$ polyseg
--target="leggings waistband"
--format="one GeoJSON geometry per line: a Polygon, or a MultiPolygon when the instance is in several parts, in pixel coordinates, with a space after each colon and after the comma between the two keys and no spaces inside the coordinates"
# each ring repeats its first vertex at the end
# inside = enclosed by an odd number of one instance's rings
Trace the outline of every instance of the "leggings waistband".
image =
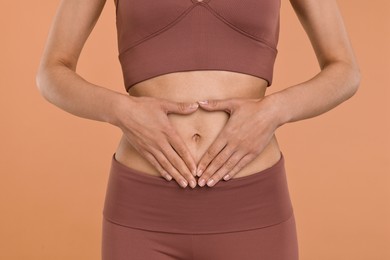
{"type": "Polygon", "coordinates": [[[123,226],[161,232],[198,234],[209,233],[220,233],[246,230],[271,226],[285,221],[291,217],[293,213],[286,176],[283,152],[278,162],[268,168],[250,175],[231,179],[227,181],[222,180],[212,187],[205,186],[203,187],[197,186],[193,189],[189,187],[182,189],[174,180],[168,181],[159,176],[155,176],[130,168],[116,160],[114,152],[112,158],[103,211],[103,216],[108,220],[123,226]]]}

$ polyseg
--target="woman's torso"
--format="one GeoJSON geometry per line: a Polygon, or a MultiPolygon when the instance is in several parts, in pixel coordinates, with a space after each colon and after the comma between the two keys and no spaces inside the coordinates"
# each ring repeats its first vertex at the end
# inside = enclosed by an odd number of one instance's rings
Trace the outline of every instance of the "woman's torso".
{"type": "MultiPolygon", "coordinates": [[[[129,90],[129,94],[133,96],[146,96],[166,99],[171,101],[180,102],[191,102],[209,99],[246,98],[260,98],[264,96],[267,88],[267,82],[260,78],[245,74],[227,71],[215,71],[208,70],[204,71],[197,71],[175,72],[155,77],[141,82],[135,85],[129,90]]],[[[196,164],[200,161],[201,157],[216,138],[228,120],[229,116],[225,111],[216,111],[210,112],[200,108],[190,115],[168,114],[168,118],[173,125],[193,156],[196,164]]],[[[115,158],[121,163],[129,167],[151,175],[160,176],[159,172],[144,158],[133,148],[124,135],[122,135],[115,153],[115,158]]],[[[249,175],[270,167],[278,161],[280,157],[280,148],[274,135],[266,148],[252,161],[239,171],[233,178],[243,177],[249,175]]]]}

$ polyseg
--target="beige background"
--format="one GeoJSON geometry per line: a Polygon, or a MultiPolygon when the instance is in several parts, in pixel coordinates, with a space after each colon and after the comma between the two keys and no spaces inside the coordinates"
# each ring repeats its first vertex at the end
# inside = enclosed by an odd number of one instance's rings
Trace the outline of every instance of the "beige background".
{"type": "MultiPolygon", "coordinates": [[[[36,1],[0,1],[1,48],[0,77],[1,88],[0,103],[1,128],[0,163],[1,180],[0,185],[0,259],[58,259],[100,259],[100,250],[102,208],[111,156],[121,135],[120,130],[108,124],[76,117],[61,110],[47,102],[40,96],[35,85],[35,75],[51,21],[59,1],[40,0],[36,1]]],[[[339,0],[340,7],[362,70],[363,78],[361,87],[354,97],[328,113],[318,117],[285,125],[276,131],[286,159],[290,191],[295,209],[300,245],[301,260],[383,260],[390,259],[390,193],[389,189],[390,159],[389,81],[390,63],[390,29],[388,16],[390,5],[389,0],[366,1],[339,0]]],[[[77,72],[89,81],[124,93],[120,68],[117,58],[114,6],[113,1],[109,0],[83,51],[77,72]]],[[[318,72],[319,68],[309,42],[288,1],[283,1],[279,53],[275,69],[275,81],[269,91],[276,91],[308,79],[318,72]]]]}

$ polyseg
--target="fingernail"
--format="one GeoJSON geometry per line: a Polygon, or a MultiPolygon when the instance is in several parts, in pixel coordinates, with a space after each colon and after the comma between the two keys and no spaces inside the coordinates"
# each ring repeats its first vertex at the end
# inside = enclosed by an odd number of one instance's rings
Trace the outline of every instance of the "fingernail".
{"type": "Polygon", "coordinates": [[[230,175],[228,174],[224,176],[223,179],[226,180],[230,179],[230,175]]]}
{"type": "Polygon", "coordinates": [[[202,171],[203,170],[199,169],[197,171],[197,176],[200,177],[202,173],[202,171]]]}
{"type": "Polygon", "coordinates": [[[191,180],[190,183],[191,188],[195,188],[196,186],[196,182],[191,180]]]}
{"type": "Polygon", "coordinates": [[[207,183],[207,184],[210,188],[211,185],[212,187],[214,183],[214,179],[209,179],[207,183]]]}
{"type": "Polygon", "coordinates": [[[181,185],[184,189],[187,185],[187,182],[183,180],[179,181],[181,182],[181,185]]]}
{"type": "Polygon", "coordinates": [[[199,104],[208,104],[208,100],[201,100],[203,101],[198,101],[199,104]]]}
{"type": "Polygon", "coordinates": [[[199,183],[199,186],[203,187],[205,183],[205,179],[202,178],[200,179],[198,185],[199,183]]]}
{"type": "Polygon", "coordinates": [[[164,172],[163,171],[162,176],[168,181],[170,181],[172,178],[168,173],[164,172]]]}
{"type": "Polygon", "coordinates": [[[197,103],[192,103],[194,104],[190,104],[189,108],[190,106],[190,109],[198,108],[199,104],[197,103]]]}

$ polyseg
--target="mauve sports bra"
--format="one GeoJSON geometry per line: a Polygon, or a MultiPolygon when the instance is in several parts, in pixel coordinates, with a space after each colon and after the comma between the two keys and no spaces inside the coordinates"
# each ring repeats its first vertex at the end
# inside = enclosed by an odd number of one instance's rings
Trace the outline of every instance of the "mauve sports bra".
{"type": "Polygon", "coordinates": [[[116,0],[116,22],[118,42],[119,59],[122,69],[126,92],[135,84],[147,79],[173,72],[197,70],[221,70],[237,72],[251,75],[264,79],[271,85],[279,35],[280,0],[120,0],[116,0]]]}

